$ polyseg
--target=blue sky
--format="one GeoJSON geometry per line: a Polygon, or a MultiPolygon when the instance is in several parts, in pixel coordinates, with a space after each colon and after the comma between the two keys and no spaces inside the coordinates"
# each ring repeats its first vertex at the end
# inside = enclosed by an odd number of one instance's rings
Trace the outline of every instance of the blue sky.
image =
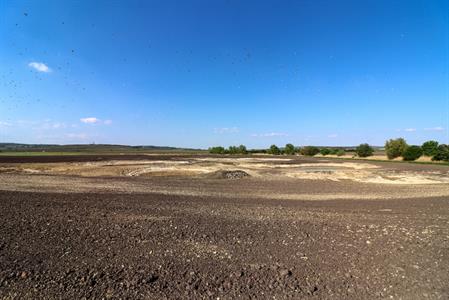
{"type": "Polygon", "coordinates": [[[263,147],[290,142],[296,145],[352,145],[364,142],[381,146],[387,138],[403,136],[411,143],[420,143],[431,138],[448,144],[449,97],[449,1],[109,1],[20,1],[0,0],[0,140],[4,142],[47,143],[100,143],[162,145],[189,147],[206,147],[217,145],[245,144],[250,147],[263,147]]]}

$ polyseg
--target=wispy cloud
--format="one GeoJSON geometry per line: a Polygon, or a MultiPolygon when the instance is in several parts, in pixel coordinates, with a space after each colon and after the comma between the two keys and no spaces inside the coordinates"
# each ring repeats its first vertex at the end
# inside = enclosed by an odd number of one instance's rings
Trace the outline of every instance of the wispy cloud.
{"type": "Polygon", "coordinates": [[[235,127],[224,127],[222,128],[214,128],[214,133],[218,134],[222,134],[237,133],[239,132],[239,128],[235,127]]]}
{"type": "Polygon", "coordinates": [[[403,130],[406,132],[416,132],[416,128],[407,128],[403,130]]]}
{"type": "Polygon", "coordinates": [[[101,121],[98,118],[94,117],[87,117],[85,118],[81,118],[80,120],[82,123],[91,124],[99,123],[101,121]]]}
{"type": "Polygon", "coordinates": [[[338,134],[332,134],[328,135],[328,138],[337,138],[338,136],[338,134]]]}
{"type": "Polygon", "coordinates": [[[98,118],[94,117],[85,117],[87,118],[82,118],[79,120],[83,123],[88,124],[101,124],[108,125],[112,124],[112,120],[104,120],[104,121],[98,118]]]}
{"type": "Polygon", "coordinates": [[[4,121],[0,121],[0,127],[8,127],[12,126],[12,123],[4,121]]]}
{"type": "Polygon", "coordinates": [[[39,62],[31,62],[27,65],[30,67],[34,69],[39,72],[42,72],[47,73],[51,72],[51,70],[46,64],[39,62]]]}
{"type": "Polygon", "coordinates": [[[253,134],[250,136],[255,137],[284,137],[289,135],[287,133],[277,132],[270,132],[268,133],[257,134],[253,134]]]}
{"type": "Polygon", "coordinates": [[[436,126],[438,127],[426,128],[423,130],[430,131],[442,131],[446,130],[442,127],[440,126],[436,126]]]}

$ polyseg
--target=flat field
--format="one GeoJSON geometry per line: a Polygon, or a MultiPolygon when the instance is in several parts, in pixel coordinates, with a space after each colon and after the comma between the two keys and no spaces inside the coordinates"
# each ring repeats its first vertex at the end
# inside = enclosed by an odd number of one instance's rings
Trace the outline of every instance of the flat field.
{"type": "Polygon", "coordinates": [[[97,298],[178,299],[182,298],[203,299],[267,298],[358,299],[448,299],[449,293],[449,166],[319,158],[255,156],[155,155],[93,155],[0,157],[0,299],[64,299],[97,298]]]}

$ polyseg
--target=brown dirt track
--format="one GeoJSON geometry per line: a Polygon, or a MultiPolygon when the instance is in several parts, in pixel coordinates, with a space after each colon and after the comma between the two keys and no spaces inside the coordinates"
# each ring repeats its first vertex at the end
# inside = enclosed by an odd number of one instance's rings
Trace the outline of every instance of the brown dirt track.
{"type": "MultiPolygon", "coordinates": [[[[447,184],[415,185],[386,185],[339,181],[293,179],[283,180],[251,177],[233,180],[197,177],[89,177],[11,173],[0,173],[0,299],[78,299],[82,298],[195,299],[275,298],[352,299],[447,299],[449,295],[449,195],[447,184]],[[325,201],[306,201],[311,198],[325,201]]],[[[447,172],[448,167],[391,163],[375,163],[390,171],[447,172]]],[[[312,163],[320,160],[308,159],[299,163],[312,163]]],[[[159,157],[154,159],[179,159],[172,157],[159,157]]],[[[9,165],[20,161],[2,161],[9,165]]],[[[43,157],[45,163],[51,162],[51,158],[43,157]]]]}

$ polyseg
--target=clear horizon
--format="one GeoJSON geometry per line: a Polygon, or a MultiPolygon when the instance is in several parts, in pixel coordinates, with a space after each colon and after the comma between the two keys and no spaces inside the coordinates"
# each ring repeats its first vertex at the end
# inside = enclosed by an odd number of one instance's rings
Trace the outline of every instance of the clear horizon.
{"type": "Polygon", "coordinates": [[[167,146],[190,148],[203,148],[244,144],[249,148],[266,148],[273,144],[280,146],[291,143],[297,146],[312,145],[322,146],[357,145],[362,142],[381,147],[388,138],[404,137],[410,144],[421,144],[428,139],[449,144],[449,1],[340,1],[335,3],[327,1],[211,1],[159,2],[133,1],[121,2],[99,1],[50,1],[40,2],[0,0],[2,14],[0,28],[0,142],[39,144],[110,144],[167,146]]]}

